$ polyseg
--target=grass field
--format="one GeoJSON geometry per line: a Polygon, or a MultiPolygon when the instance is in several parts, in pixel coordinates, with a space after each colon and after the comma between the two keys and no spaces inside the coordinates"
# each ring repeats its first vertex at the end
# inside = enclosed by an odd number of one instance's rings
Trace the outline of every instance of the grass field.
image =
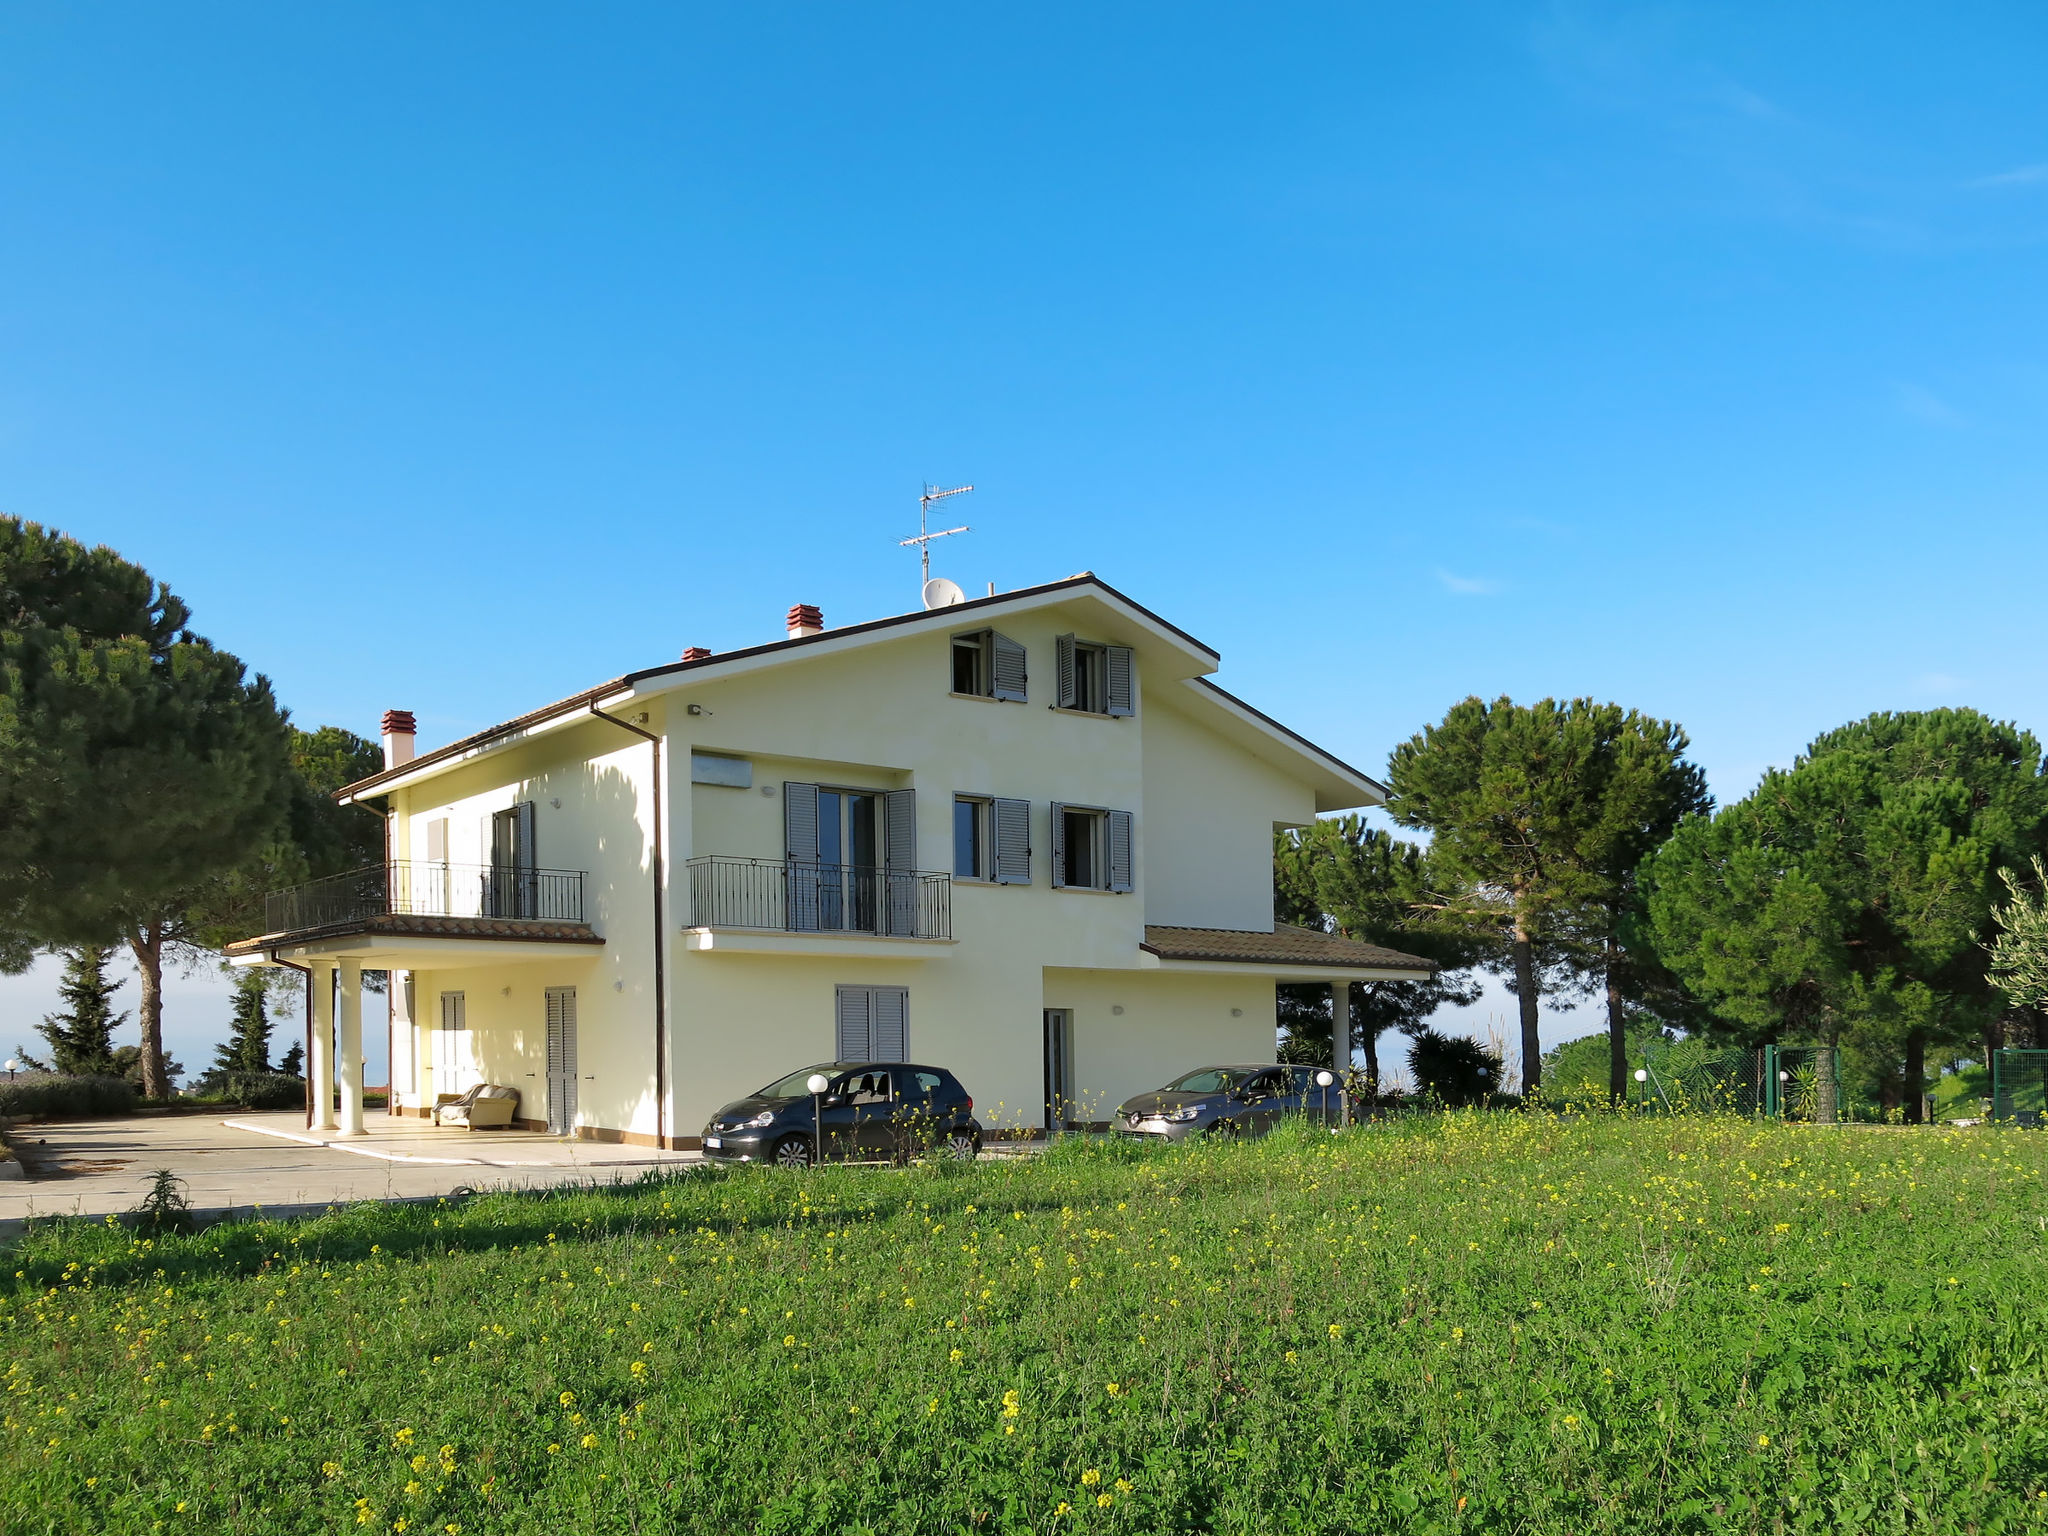
{"type": "Polygon", "coordinates": [[[2048,1281],[2043,1262],[2048,1139],[2026,1133],[1772,1127],[1734,1121],[1472,1114],[1232,1146],[1137,1152],[1074,1143],[1035,1161],[910,1170],[708,1173],[616,1192],[353,1210],[311,1222],[237,1225],[153,1242],[92,1226],[36,1233],[8,1256],[0,1527],[8,1531],[800,1532],[2011,1531],[2048,1529],[2048,1281]]]}

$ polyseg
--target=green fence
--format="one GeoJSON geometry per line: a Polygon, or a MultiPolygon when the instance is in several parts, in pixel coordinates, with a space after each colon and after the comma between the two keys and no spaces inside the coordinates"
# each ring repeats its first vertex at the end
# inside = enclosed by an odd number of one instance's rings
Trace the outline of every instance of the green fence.
{"type": "Polygon", "coordinates": [[[1653,1041],[1644,1054],[1636,1085],[1641,1105],[1662,1112],[1718,1112],[1821,1123],[1837,1123],[1854,1115],[1845,1102],[1840,1078],[1838,1050],[1828,1047],[1713,1048],[1698,1040],[1653,1041]]]}
{"type": "Polygon", "coordinates": [[[2042,1126],[2048,1110],[2048,1050],[2006,1049],[1992,1053],[1991,1068],[1992,1092],[1992,1118],[1996,1123],[2032,1127],[2042,1126]]]}

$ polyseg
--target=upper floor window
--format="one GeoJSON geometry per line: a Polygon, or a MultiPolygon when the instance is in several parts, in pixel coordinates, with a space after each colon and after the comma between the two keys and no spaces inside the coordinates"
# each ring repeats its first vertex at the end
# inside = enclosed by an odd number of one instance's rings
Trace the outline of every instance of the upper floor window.
{"type": "Polygon", "coordinates": [[[1018,702],[1026,702],[1026,662],[1024,646],[990,629],[953,636],[951,649],[952,693],[1018,702]]]}
{"type": "Polygon", "coordinates": [[[1129,647],[1082,641],[1070,634],[1057,637],[1058,708],[1120,717],[1134,715],[1134,675],[1133,654],[1129,647]]]}
{"type": "Polygon", "coordinates": [[[1133,820],[1131,812],[1072,806],[1056,802],[1051,807],[1053,883],[1058,888],[1129,892],[1132,888],[1133,866],[1133,820]]]}
{"type": "Polygon", "coordinates": [[[961,795],[954,799],[954,871],[956,878],[1006,884],[1031,884],[1030,803],[1023,800],[961,795]]]}

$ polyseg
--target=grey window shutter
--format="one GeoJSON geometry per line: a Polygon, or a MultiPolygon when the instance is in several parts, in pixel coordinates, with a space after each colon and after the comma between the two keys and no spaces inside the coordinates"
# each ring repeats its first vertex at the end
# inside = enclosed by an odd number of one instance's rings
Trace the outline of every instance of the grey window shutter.
{"type": "Polygon", "coordinates": [[[1109,646],[1106,650],[1106,713],[1112,716],[1130,716],[1134,714],[1134,679],[1133,656],[1131,647],[1109,646]]]}
{"type": "Polygon", "coordinates": [[[843,1061],[859,1061],[871,1059],[870,1047],[873,988],[840,986],[836,995],[836,1059],[843,1061]]]}
{"type": "Polygon", "coordinates": [[[1106,813],[1109,871],[1109,890],[1116,892],[1130,892],[1133,887],[1133,817],[1130,811],[1112,810],[1106,813]]]}
{"type": "Polygon", "coordinates": [[[791,931],[817,931],[820,919],[820,887],[818,819],[818,786],[813,783],[784,782],[783,805],[785,828],[785,927],[791,931]]]}
{"type": "Polygon", "coordinates": [[[514,877],[513,916],[530,919],[539,916],[536,844],[536,803],[529,800],[516,804],[512,828],[514,877]]]}
{"type": "Polygon", "coordinates": [[[1077,707],[1078,698],[1076,638],[1072,633],[1056,637],[1056,667],[1058,707],[1068,709],[1077,707]]]}
{"type": "Polygon", "coordinates": [[[869,1046],[874,1060],[903,1063],[907,1058],[907,989],[896,987],[876,987],[871,989],[869,1046]]]}
{"type": "Polygon", "coordinates": [[[1052,885],[1057,888],[1066,885],[1065,804],[1053,801],[1050,806],[1052,885]]]}
{"type": "Polygon", "coordinates": [[[916,873],[916,797],[913,789],[887,791],[884,800],[884,910],[887,933],[894,935],[915,935],[919,908],[919,891],[916,873]]]}
{"type": "Polygon", "coordinates": [[[994,870],[996,883],[1030,885],[1032,881],[1030,832],[1030,801],[1015,799],[997,799],[993,803],[995,850],[994,870]]]}
{"type": "Polygon", "coordinates": [[[993,696],[997,700],[1027,702],[1027,654],[1024,645],[992,631],[992,662],[993,696]]]}
{"type": "Polygon", "coordinates": [[[884,863],[887,868],[908,871],[916,867],[916,830],[915,791],[911,789],[887,791],[885,798],[885,832],[884,863]]]}

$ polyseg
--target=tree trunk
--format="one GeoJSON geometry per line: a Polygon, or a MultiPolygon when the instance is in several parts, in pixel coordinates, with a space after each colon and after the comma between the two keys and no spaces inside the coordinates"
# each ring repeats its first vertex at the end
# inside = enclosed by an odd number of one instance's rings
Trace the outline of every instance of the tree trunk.
{"type": "Polygon", "coordinates": [[[1922,1031],[1914,1030],[1907,1034],[1905,1045],[1904,1082],[1904,1120],[1910,1124],[1922,1124],[1925,1083],[1925,1037],[1922,1031]]]}
{"type": "Polygon", "coordinates": [[[1369,1030],[1364,1032],[1363,1047],[1365,1084],[1368,1095],[1377,1101],[1380,1089],[1380,1065],[1377,1047],[1377,1035],[1369,1030]]]}
{"type": "Polygon", "coordinates": [[[1520,918],[1515,923],[1513,938],[1513,959],[1520,1010],[1521,1042],[1521,1093],[1526,1097],[1540,1085],[1540,1040],[1538,1031],[1539,1013],[1532,940],[1520,918]]]}
{"type": "Polygon", "coordinates": [[[1605,941],[1605,986],[1608,1020],[1610,1081],[1609,1085],[1611,1102],[1618,1105],[1625,1100],[1627,1091],[1627,1060],[1624,1003],[1621,986],[1622,957],[1617,939],[1610,934],[1605,941]]]}
{"type": "Polygon", "coordinates": [[[139,993],[138,1016],[141,1038],[142,1093],[145,1098],[162,1100],[170,1095],[161,1040],[162,998],[163,924],[150,922],[128,936],[128,942],[139,971],[139,993]]]}

